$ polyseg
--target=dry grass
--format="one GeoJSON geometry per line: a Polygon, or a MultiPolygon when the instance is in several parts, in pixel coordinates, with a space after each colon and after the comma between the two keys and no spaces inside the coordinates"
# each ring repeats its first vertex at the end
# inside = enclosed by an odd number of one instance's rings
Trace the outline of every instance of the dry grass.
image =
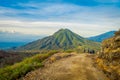
{"type": "Polygon", "coordinates": [[[102,52],[100,52],[99,56],[98,54],[97,62],[99,66],[107,75],[110,79],[111,80],[120,80],[120,29],[119,31],[115,33],[115,36],[104,41],[103,40],[102,47],[102,52]]]}
{"type": "Polygon", "coordinates": [[[43,68],[36,70],[28,74],[24,77],[24,80],[106,80],[106,78],[104,74],[92,65],[95,64],[93,63],[93,59],[89,58],[90,55],[86,54],[72,54],[71,57],[69,57],[67,55],[71,55],[69,54],[62,53],[64,54],[59,53],[54,55],[50,58],[49,59],[47,65],[43,68]],[[57,56],[59,56],[57,55],[62,56],[62,58],[57,60],[54,58],[57,56]],[[49,60],[51,60],[51,59],[55,61],[51,63],[49,63],[49,60]],[[65,55],[66,56],[68,57],[64,57],[63,59],[63,55],[65,55]]]}

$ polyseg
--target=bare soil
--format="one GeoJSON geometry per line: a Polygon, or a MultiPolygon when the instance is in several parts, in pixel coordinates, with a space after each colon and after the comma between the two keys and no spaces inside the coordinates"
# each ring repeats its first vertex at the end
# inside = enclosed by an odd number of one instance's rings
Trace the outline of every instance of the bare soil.
{"type": "Polygon", "coordinates": [[[55,62],[46,64],[45,67],[38,69],[27,74],[23,79],[24,80],[107,80],[107,78],[103,72],[98,69],[94,66],[94,59],[92,59],[93,57],[93,55],[84,53],[82,54],[76,54],[69,57],[63,58],[56,61],[55,62]]]}

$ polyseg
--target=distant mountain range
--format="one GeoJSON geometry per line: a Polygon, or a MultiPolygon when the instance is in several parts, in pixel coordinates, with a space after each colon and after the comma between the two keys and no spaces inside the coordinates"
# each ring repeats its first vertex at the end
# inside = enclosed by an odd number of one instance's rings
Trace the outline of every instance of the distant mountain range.
{"type": "Polygon", "coordinates": [[[99,43],[88,40],[87,39],[82,37],[75,33],[67,29],[60,29],[60,30],[56,32],[52,35],[44,38],[42,39],[37,40],[27,44],[16,49],[17,50],[57,50],[61,49],[64,50],[76,48],[80,47],[81,48],[91,48],[96,49],[100,48],[100,44],[99,43]]]}
{"type": "Polygon", "coordinates": [[[40,39],[44,37],[46,36],[44,35],[34,35],[26,34],[15,32],[9,32],[5,31],[4,33],[4,31],[0,31],[0,49],[7,49],[12,47],[16,47],[24,45],[35,40],[40,39]]]}
{"type": "MultiPolygon", "coordinates": [[[[60,30],[52,35],[52,36],[45,37],[45,35],[36,35],[24,34],[16,32],[6,32],[0,31],[0,49],[16,48],[17,47],[24,45],[25,45],[25,46],[23,47],[26,49],[31,49],[31,48],[33,49],[33,47],[35,47],[34,49],[56,49],[62,48],[63,49],[72,48],[76,46],[85,44],[87,45],[88,40],[78,35],[67,29],[62,29],[60,30]],[[31,45],[35,45],[32,47],[29,46],[31,45]],[[30,45],[26,45],[25,44],[26,44],[29,43],[29,44],[30,45]],[[40,47],[37,48],[37,46],[38,46],[40,47]],[[49,47],[48,45],[49,43],[49,47]],[[43,38],[44,37],[46,38],[43,38]],[[35,41],[36,40],[38,41],[35,41]],[[35,44],[36,43],[38,44],[35,44]]],[[[104,33],[100,35],[87,38],[90,40],[98,42],[102,42],[104,39],[109,38],[113,36],[115,31],[111,31],[104,33]]]]}
{"type": "Polygon", "coordinates": [[[88,39],[93,41],[100,42],[101,42],[106,39],[114,36],[114,33],[117,31],[110,31],[96,36],[90,37],[88,39]]]}

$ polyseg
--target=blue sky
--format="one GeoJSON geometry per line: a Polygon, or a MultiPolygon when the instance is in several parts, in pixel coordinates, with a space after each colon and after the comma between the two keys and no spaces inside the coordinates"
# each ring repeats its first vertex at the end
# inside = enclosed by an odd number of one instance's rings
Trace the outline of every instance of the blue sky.
{"type": "Polygon", "coordinates": [[[0,31],[6,32],[4,31],[13,32],[19,32],[27,34],[46,35],[50,35],[54,33],[56,31],[61,28],[68,28],[82,36],[88,37],[89,36],[97,35],[104,32],[112,30],[116,30],[120,29],[120,0],[0,0],[0,31]]]}

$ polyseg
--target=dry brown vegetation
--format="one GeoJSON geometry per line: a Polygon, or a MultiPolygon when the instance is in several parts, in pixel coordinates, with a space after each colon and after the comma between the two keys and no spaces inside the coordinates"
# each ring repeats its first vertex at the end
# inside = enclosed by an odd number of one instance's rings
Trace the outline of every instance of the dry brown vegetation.
{"type": "Polygon", "coordinates": [[[99,66],[107,75],[110,79],[111,80],[120,80],[120,29],[119,31],[115,33],[115,36],[111,38],[104,41],[103,40],[102,46],[102,50],[99,54],[98,59],[97,57],[97,62],[99,66]]]}

